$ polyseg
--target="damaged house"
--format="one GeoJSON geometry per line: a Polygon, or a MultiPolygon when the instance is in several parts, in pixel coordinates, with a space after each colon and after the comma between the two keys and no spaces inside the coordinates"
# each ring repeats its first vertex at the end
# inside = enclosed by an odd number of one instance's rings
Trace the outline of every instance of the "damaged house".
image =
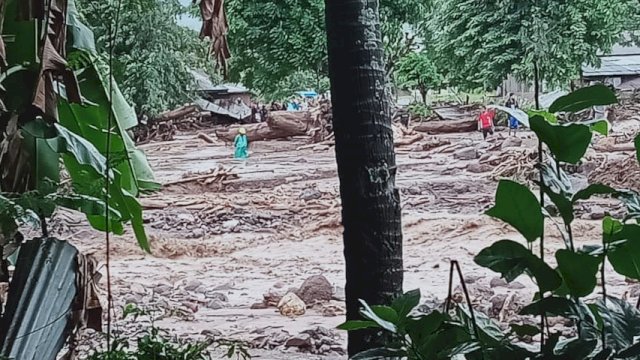
{"type": "Polygon", "coordinates": [[[599,82],[613,85],[617,90],[626,91],[632,91],[640,89],[640,47],[634,46],[627,46],[615,45],[610,54],[599,56],[601,63],[599,67],[585,66],[582,67],[582,78],[585,83],[599,82]]]}
{"type": "Polygon", "coordinates": [[[203,117],[208,117],[211,121],[219,123],[232,123],[244,121],[251,117],[251,99],[254,94],[249,90],[241,85],[229,84],[214,85],[207,74],[192,69],[191,74],[194,76],[195,92],[201,97],[193,103],[198,106],[202,112],[203,117]]]}

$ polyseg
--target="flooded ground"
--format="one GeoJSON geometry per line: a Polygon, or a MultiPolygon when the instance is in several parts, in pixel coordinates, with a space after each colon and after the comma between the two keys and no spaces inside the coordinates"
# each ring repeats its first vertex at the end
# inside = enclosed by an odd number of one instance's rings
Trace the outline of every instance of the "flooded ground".
{"type": "MultiPolygon", "coordinates": [[[[232,159],[232,148],[225,143],[208,144],[189,132],[170,142],[154,143],[143,146],[159,181],[168,185],[161,192],[143,198],[145,220],[153,251],[152,256],[141,253],[130,233],[112,240],[111,266],[116,318],[120,319],[120,310],[127,302],[158,311],[155,324],[186,337],[200,339],[211,337],[243,341],[256,359],[345,359],[346,335],[334,328],[344,320],[343,286],[344,280],[338,181],[333,147],[307,145],[304,138],[251,144],[251,157],[245,163],[232,159]],[[265,298],[278,297],[315,275],[323,275],[331,283],[332,300],[308,305],[304,315],[292,317],[282,316],[276,307],[265,305],[265,298]],[[222,175],[210,178],[205,176],[212,168],[222,175]]],[[[530,155],[537,147],[531,133],[521,132],[518,139],[508,138],[503,131],[486,142],[476,133],[428,137],[418,143],[397,149],[398,183],[402,196],[405,274],[405,290],[421,288],[425,310],[440,306],[447,294],[450,260],[459,260],[474,301],[482,310],[503,321],[514,315],[518,306],[533,295],[534,287],[524,279],[507,286],[492,273],[474,264],[473,257],[483,248],[500,239],[522,240],[509,226],[492,220],[482,213],[492,204],[498,177],[503,174],[520,177],[531,169],[530,155]]],[[[104,260],[105,236],[88,229],[76,214],[60,213],[55,219],[58,233],[104,260]]],[[[602,209],[620,210],[606,200],[596,200],[582,206],[574,231],[582,242],[599,241],[602,209]]],[[[621,278],[614,277],[608,290],[615,295],[638,292],[637,285],[628,284],[621,278]]],[[[548,258],[562,243],[558,231],[549,223],[548,258]]],[[[129,320],[116,320],[116,328],[124,335],[143,325],[129,320]]],[[[588,173],[578,173],[572,177],[578,183],[586,184],[588,173]]],[[[605,155],[610,158],[631,156],[631,151],[605,155]]]]}

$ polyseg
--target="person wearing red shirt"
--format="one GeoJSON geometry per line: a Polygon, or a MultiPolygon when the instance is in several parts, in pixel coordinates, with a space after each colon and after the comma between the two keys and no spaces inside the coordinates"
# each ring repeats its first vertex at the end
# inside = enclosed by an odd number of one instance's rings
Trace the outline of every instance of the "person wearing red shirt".
{"type": "Polygon", "coordinates": [[[496,114],[495,110],[484,107],[483,110],[478,119],[478,130],[482,132],[484,140],[489,134],[493,135],[494,129],[494,123],[493,121],[496,114]]]}

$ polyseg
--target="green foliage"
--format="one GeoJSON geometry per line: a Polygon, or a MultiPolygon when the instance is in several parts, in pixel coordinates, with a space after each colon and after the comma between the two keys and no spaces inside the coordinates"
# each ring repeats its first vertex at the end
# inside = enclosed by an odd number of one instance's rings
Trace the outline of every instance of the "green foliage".
{"type": "Polygon", "coordinates": [[[263,93],[263,97],[268,101],[280,101],[291,98],[298,91],[304,91],[309,89],[313,89],[320,94],[327,92],[329,89],[329,80],[326,76],[310,71],[297,71],[282,79],[271,92],[263,93]]]}
{"type": "Polygon", "coordinates": [[[408,110],[411,115],[418,116],[422,118],[428,117],[432,114],[432,110],[430,106],[427,105],[422,102],[413,102],[415,103],[411,103],[408,107],[408,110]]]}
{"type": "MultiPolygon", "coordinates": [[[[45,97],[49,108],[46,114],[34,110],[31,105],[35,84],[42,67],[48,66],[33,52],[24,50],[42,48],[42,42],[38,36],[22,37],[42,25],[40,20],[19,20],[16,14],[18,1],[10,0],[7,4],[7,11],[2,33],[10,37],[19,33],[16,41],[7,47],[9,66],[20,69],[0,78],[1,85],[8,89],[1,100],[8,99],[6,114],[0,114],[3,118],[17,119],[17,133],[25,139],[20,148],[26,158],[36,158],[30,165],[33,176],[36,180],[25,189],[1,189],[13,203],[5,206],[20,206],[4,213],[5,218],[22,222],[24,211],[36,214],[42,220],[51,215],[56,207],[66,207],[85,213],[90,224],[99,230],[123,234],[123,224],[130,222],[141,248],[150,251],[142,223],[142,209],[136,198],[140,192],[157,190],[159,186],[154,180],[152,171],[143,153],[136,148],[125,131],[137,124],[136,116],[117,86],[107,75],[108,71],[99,62],[93,34],[81,21],[73,0],[68,1],[66,33],[56,34],[69,59],[66,71],[73,70],[78,81],[83,104],[72,103],[69,86],[75,87],[73,82],[62,81],[49,88],[45,85],[45,97]],[[59,188],[60,158],[72,182],[72,192],[59,188]],[[24,69],[22,64],[32,64],[24,69]]],[[[15,230],[15,226],[3,226],[3,229],[15,230]]],[[[45,222],[41,222],[46,233],[45,222]]],[[[102,35],[99,41],[106,41],[102,35]]]]}
{"type": "MultiPolygon", "coordinates": [[[[228,13],[229,27],[228,41],[233,56],[230,62],[230,76],[233,81],[240,82],[259,91],[266,99],[282,99],[281,87],[291,84],[289,77],[302,73],[312,74],[311,79],[324,79],[328,73],[325,24],[324,19],[324,0],[267,0],[263,1],[241,0],[226,0],[225,5],[228,13]]],[[[391,76],[394,68],[401,59],[416,49],[417,38],[406,34],[403,28],[410,26],[415,33],[422,35],[424,29],[428,2],[417,0],[403,0],[399,1],[383,0],[380,4],[380,9],[386,57],[387,73],[391,76]]],[[[311,81],[310,86],[320,93],[324,86],[317,87],[317,81],[311,81]]]]}
{"type": "Polygon", "coordinates": [[[534,58],[538,64],[541,76],[547,83],[564,85],[578,76],[583,63],[598,64],[598,51],[607,51],[620,40],[622,31],[637,28],[637,24],[626,23],[619,19],[627,19],[640,13],[636,0],[625,0],[613,2],[602,0],[582,0],[567,2],[548,0],[525,2],[513,0],[503,1],[435,0],[429,25],[433,35],[433,46],[439,68],[446,70],[448,79],[452,85],[470,89],[479,88],[494,89],[509,73],[526,80],[533,80],[534,58]]]}
{"type": "MultiPolygon", "coordinates": [[[[640,279],[640,225],[631,222],[640,210],[640,195],[634,191],[614,189],[603,184],[593,184],[576,192],[572,187],[568,177],[562,170],[562,162],[578,162],[582,157],[595,129],[588,123],[557,125],[546,120],[555,118],[551,113],[537,112],[530,117],[523,113],[519,113],[523,122],[530,122],[544,150],[546,143],[548,162],[538,164],[541,178],[538,184],[558,208],[565,227],[560,227],[566,247],[555,251],[556,270],[521,244],[508,240],[501,240],[482,250],[474,259],[477,264],[500,273],[508,283],[521,276],[529,276],[537,285],[539,290],[533,301],[522,308],[520,315],[541,317],[544,324],[550,316],[568,318],[575,324],[576,336],[568,337],[545,326],[509,324],[511,332],[505,333],[485,316],[460,305],[444,314],[436,311],[428,315],[417,315],[413,312],[397,311],[415,303],[415,291],[393,302],[404,304],[400,307],[370,306],[363,303],[362,320],[348,322],[340,328],[354,331],[364,328],[378,328],[392,336],[385,349],[377,349],[358,355],[363,359],[385,358],[381,354],[393,354],[410,359],[435,359],[450,358],[456,353],[460,359],[474,360],[481,359],[541,359],[604,360],[628,358],[634,359],[640,356],[640,342],[636,341],[640,329],[640,312],[627,302],[607,295],[607,278],[604,270],[607,260],[618,274],[634,279],[640,279]],[[623,219],[605,218],[602,223],[602,239],[600,243],[589,244],[580,249],[575,248],[576,235],[572,231],[575,203],[597,195],[617,198],[626,205],[629,213],[623,219]],[[544,341],[539,348],[521,347],[513,336],[540,336],[544,341]],[[595,300],[598,285],[598,280],[602,289],[602,296],[595,300]],[[448,331],[446,337],[438,336],[448,331]]],[[[526,186],[502,179],[498,186],[495,206],[486,213],[510,224],[526,239],[529,247],[538,242],[544,254],[544,219],[552,216],[544,211],[539,201],[526,186]]],[[[592,87],[571,94],[555,103],[551,108],[563,111],[578,111],[595,103],[612,102],[612,92],[605,87],[592,87]]],[[[447,310],[451,304],[451,294],[448,295],[447,310]]],[[[468,303],[470,297],[463,286],[468,303]]]]}
{"type": "Polygon", "coordinates": [[[500,219],[510,224],[524,236],[527,241],[532,242],[539,238],[543,231],[543,216],[535,196],[531,191],[524,186],[515,182],[507,180],[501,180],[497,189],[495,206],[490,209],[485,214],[500,219]],[[513,200],[518,198],[518,202],[513,200]]]}
{"type": "MultiPolygon", "coordinates": [[[[199,39],[196,32],[178,25],[177,18],[186,13],[186,9],[176,0],[134,0],[121,2],[117,27],[117,34],[114,51],[113,74],[116,81],[121,85],[125,98],[135,105],[136,113],[153,116],[163,111],[172,109],[194,98],[194,80],[189,69],[200,69],[208,71],[211,76],[215,74],[211,60],[207,56],[208,42],[199,39]]],[[[109,58],[109,26],[115,23],[115,3],[110,1],[102,1],[80,0],[78,6],[81,13],[95,33],[97,51],[103,59],[109,58]]]]}
{"type": "Polygon", "coordinates": [[[441,88],[443,84],[443,78],[437,69],[429,54],[424,51],[419,53],[411,53],[400,60],[396,73],[397,86],[408,89],[418,89],[422,96],[425,103],[428,90],[441,88]]]}

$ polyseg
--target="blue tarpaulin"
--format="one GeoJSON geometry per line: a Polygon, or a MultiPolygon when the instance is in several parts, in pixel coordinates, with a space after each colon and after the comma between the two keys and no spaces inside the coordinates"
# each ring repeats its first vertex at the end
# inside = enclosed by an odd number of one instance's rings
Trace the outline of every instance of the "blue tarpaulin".
{"type": "Polygon", "coordinates": [[[318,94],[314,91],[298,91],[297,94],[303,97],[310,98],[314,98],[318,96],[318,94]]]}

